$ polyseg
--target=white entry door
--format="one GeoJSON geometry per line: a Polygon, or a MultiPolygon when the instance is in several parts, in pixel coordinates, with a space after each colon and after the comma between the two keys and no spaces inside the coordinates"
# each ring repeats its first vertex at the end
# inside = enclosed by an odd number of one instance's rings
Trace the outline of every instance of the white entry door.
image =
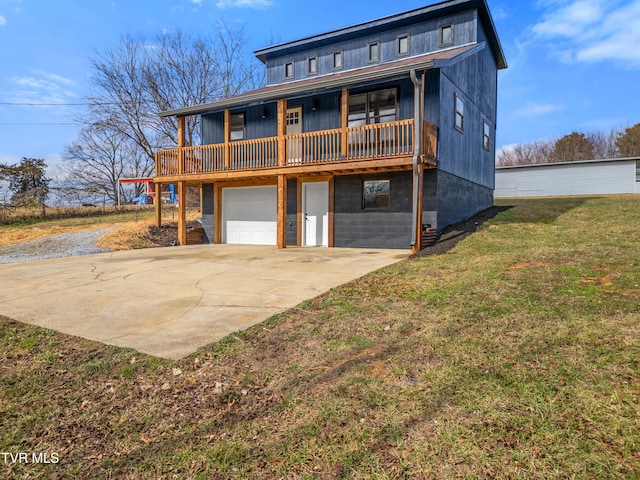
{"type": "Polygon", "coordinates": [[[277,217],[277,186],[256,186],[254,187],[245,187],[223,188],[222,193],[222,243],[238,244],[276,245],[277,217]]]}
{"type": "MultiPolygon", "coordinates": [[[[302,133],[302,107],[295,107],[286,110],[286,135],[296,135],[302,133]]],[[[300,164],[302,159],[302,151],[303,145],[302,138],[289,138],[287,141],[287,165],[293,165],[300,164]]]]}
{"type": "Polygon", "coordinates": [[[329,202],[328,195],[328,182],[304,182],[302,186],[303,232],[303,246],[328,246],[328,206],[329,202]]]}

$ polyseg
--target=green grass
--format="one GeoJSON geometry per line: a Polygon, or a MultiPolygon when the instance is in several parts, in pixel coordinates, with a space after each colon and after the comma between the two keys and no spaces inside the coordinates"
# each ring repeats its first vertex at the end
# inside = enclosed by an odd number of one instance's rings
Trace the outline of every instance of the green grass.
{"type": "Polygon", "coordinates": [[[640,238],[640,196],[500,200],[510,207],[444,255],[409,259],[338,288],[239,334],[231,335],[178,362],[160,360],[133,351],[104,346],[0,318],[0,447],[3,452],[58,452],[58,465],[1,465],[7,477],[164,478],[426,478],[619,479],[640,478],[640,238]]]}

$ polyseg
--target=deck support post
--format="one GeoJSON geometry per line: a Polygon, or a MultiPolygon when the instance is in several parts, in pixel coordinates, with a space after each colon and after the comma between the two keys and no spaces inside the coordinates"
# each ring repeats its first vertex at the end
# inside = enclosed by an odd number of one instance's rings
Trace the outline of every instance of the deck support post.
{"type": "Polygon", "coordinates": [[[155,183],[155,197],[154,201],[155,205],[154,204],[155,210],[155,223],[157,227],[162,227],[162,195],[161,197],[162,189],[162,183],[155,183]]]}
{"type": "Polygon", "coordinates": [[[185,155],[184,148],[186,144],[185,141],[185,117],[178,117],[178,146],[178,174],[184,173],[185,165],[185,155]]]}
{"type": "Polygon", "coordinates": [[[277,194],[277,248],[286,248],[286,230],[287,208],[286,210],[287,202],[287,179],[286,175],[278,175],[277,194]]]}
{"type": "Polygon", "coordinates": [[[187,245],[186,234],[186,189],[187,189],[185,181],[179,181],[178,184],[178,245],[187,245]]]}

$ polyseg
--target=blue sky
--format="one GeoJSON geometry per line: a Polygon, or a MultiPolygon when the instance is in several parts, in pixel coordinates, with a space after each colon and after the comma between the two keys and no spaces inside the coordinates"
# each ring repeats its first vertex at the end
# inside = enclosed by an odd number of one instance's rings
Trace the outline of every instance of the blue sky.
{"type": "MultiPolygon", "coordinates": [[[[286,41],[420,7],[433,2],[429,0],[347,2],[334,0],[308,2],[301,0],[98,0],[0,0],[0,162],[14,163],[24,156],[46,159],[50,165],[58,162],[65,144],[75,139],[79,126],[72,124],[69,115],[82,111],[83,98],[90,93],[91,57],[117,44],[121,35],[132,34],[152,37],[161,32],[177,29],[199,33],[210,33],[221,16],[228,22],[239,22],[244,25],[248,42],[247,53],[275,42],[286,41]],[[42,103],[63,105],[17,105],[42,103]]],[[[499,74],[498,125],[496,144],[499,148],[513,144],[557,137],[576,131],[622,129],[640,122],[640,0],[539,0],[535,1],[487,0],[510,67],[499,74]]]]}

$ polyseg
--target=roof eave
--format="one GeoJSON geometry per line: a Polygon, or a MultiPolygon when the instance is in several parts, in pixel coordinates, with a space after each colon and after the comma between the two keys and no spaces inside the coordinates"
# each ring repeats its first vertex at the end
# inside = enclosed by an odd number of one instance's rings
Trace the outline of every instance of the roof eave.
{"type": "Polygon", "coordinates": [[[344,76],[350,72],[342,72],[319,77],[310,84],[307,79],[269,87],[215,102],[166,111],[158,113],[162,117],[179,116],[177,117],[196,115],[236,107],[262,103],[321,90],[326,90],[344,86],[390,78],[409,73],[413,69],[420,71],[448,66],[485,48],[485,42],[478,44],[471,44],[451,49],[448,51],[461,51],[449,57],[440,57],[445,51],[435,52],[426,56],[427,58],[408,64],[405,60],[399,61],[397,66],[371,71],[366,66],[361,73],[356,70],[352,75],[344,76]]]}

